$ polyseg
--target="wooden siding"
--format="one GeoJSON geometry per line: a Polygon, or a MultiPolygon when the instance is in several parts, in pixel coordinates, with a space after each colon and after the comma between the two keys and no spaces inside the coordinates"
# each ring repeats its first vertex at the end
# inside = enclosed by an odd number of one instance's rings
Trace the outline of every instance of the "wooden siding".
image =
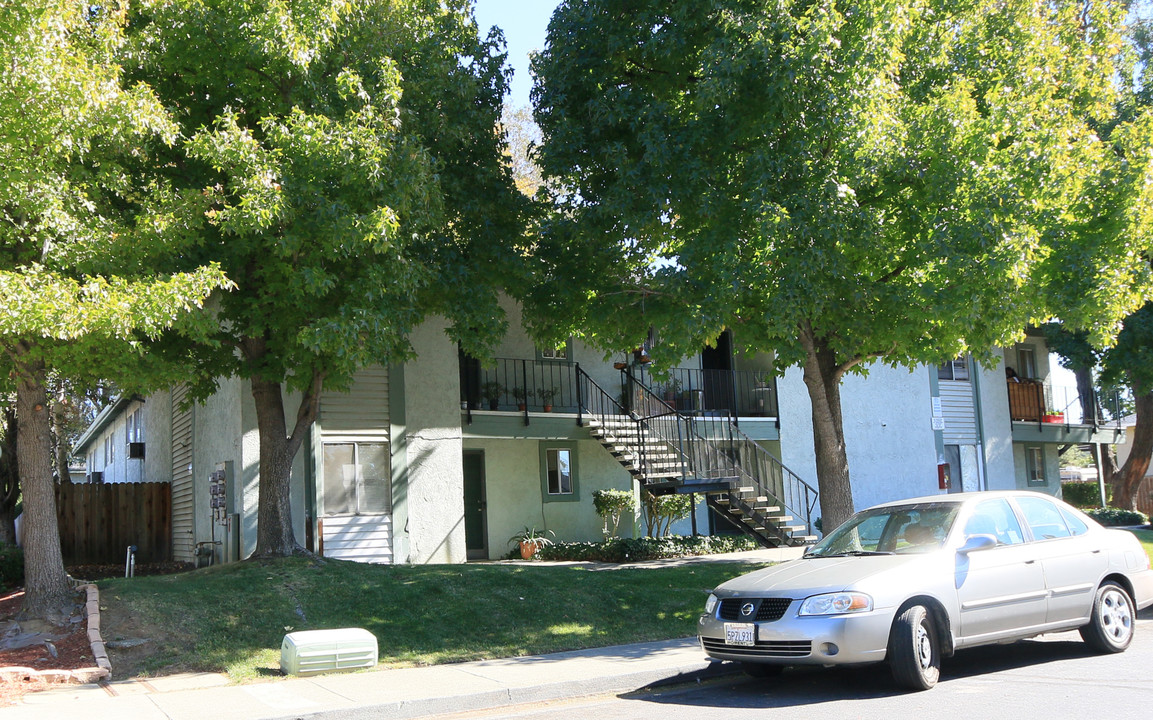
{"type": "Polygon", "coordinates": [[[389,427],[388,395],[389,389],[387,368],[380,366],[362,368],[357,372],[349,392],[323,391],[320,404],[320,424],[322,432],[326,435],[335,433],[345,435],[372,435],[387,438],[389,427]]]}
{"type": "Polygon", "coordinates": [[[66,564],[124,564],[128,546],[135,544],[137,563],[171,561],[171,486],[167,483],[146,483],[79,484],[65,483],[56,485],[55,494],[62,555],[66,564]]]}
{"type": "Polygon", "coordinates": [[[193,454],[193,409],[181,410],[180,405],[187,396],[187,388],[182,385],[172,390],[172,485],[171,489],[172,505],[172,554],[175,561],[194,562],[194,501],[192,468],[193,454]]]}
{"type": "Polygon", "coordinates": [[[330,516],[322,519],[322,556],[368,563],[393,563],[391,516],[380,515],[378,516],[330,516]]]}
{"type": "Polygon", "coordinates": [[[978,442],[976,416],[972,383],[965,381],[951,381],[941,380],[940,385],[940,395],[945,427],[943,434],[943,442],[947,445],[974,445],[978,442]]]}

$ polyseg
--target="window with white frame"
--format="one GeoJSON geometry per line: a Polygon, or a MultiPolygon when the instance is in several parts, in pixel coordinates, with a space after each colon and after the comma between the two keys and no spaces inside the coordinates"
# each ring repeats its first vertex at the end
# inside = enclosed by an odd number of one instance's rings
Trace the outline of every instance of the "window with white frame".
{"type": "Polygon", "coordinates": [[[954,380],[956,381],[969,380],[969,369],[967,357],[962,356],[951,361],[944,363],[938,367],[938,378],[941,380],[954,380]]]}
{"type": "Polygon", "coordinates": [[[325,515],[339,515],[386,514],[391,513],[391,477],[388,444],[379,442],[341,442],[323,444],[323,494],[325,515]]]}
{"type": "Polygon", "coordinates": [[[111,466],[115,461],[115,454],[114,431],[105,438],[104,445],[104,467],[107,468],[111,466]]]}
{"type": "Polygon", "coordinates": [[[542,494],[545,501],[579,501],[576,465],[577,452],[575,443],[541,443],[540,449],[542,494]]]}
{"type": "Polygon", "coordinates": [[[126,434],[128,443],[140,442],[144,442],[143,415],[143,408],[137,408],[128,414],[126,421],[126,434]]]}
{"type": "Polygon", "coordinates": [[[1017,354],[1018,366],[1016,369],[1018,376],[1027,379],[1037,379],[1037,369],[1035,348],[1030,345],[1022,345],[1017,347],[1017,354]]]}
{"type": "Polygon", "coordinates": [[[1043,451],[1042,447],[1038,446],[1026,446],[1025,451],[1027,484],[1032,486],[1037,485],[1046,485],[1043,451]]]}
{"type": "Polygon", "coordinates": [[[569,362],[571,359],[571,341],[567,341],[558,347],[537,347],[537,355],[539,360],[543,360],[563,362],[569,362]]]}

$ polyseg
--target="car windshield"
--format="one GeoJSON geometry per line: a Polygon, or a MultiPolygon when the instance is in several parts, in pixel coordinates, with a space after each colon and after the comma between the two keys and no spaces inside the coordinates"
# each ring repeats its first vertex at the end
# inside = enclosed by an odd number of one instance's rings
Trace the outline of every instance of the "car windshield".
{"type": "Polygon", "coordinates": [[[940,548],[952,527],[959,507],[958,503],[927,503],[876,508],[856,514],[805,553],[805,557],[830,557],[872,555],[883,555],[930,552],[940,548]]]}

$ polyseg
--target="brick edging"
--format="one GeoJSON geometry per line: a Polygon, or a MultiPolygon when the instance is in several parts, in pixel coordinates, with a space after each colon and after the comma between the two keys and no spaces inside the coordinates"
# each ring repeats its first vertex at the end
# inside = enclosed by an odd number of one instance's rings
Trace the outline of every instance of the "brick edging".
{"type": "Polygon", "coordinates": [[[100,632],[99,592],[95,583],[78,585],[77,590],[86,590],[87,634],[96,666],[71,670],[37,670],[32,668],[16,666],[0,668],[0,681],[38,679],[50,684],[64,684],[69,683],[82,684],[111,679],[111,665],[100,632]]]}

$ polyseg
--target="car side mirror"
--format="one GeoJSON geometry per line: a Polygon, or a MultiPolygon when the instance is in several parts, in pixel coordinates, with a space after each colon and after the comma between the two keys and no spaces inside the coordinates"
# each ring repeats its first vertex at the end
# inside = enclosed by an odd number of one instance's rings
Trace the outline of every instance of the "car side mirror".
{"type": "Polygon", "coordinates": [[[993,535],[985,534],[977,534],[967,536],[963,544],[958,550],[959,553],[966,554],[994,547],[998,545],[998,541],[993,535]]]}

